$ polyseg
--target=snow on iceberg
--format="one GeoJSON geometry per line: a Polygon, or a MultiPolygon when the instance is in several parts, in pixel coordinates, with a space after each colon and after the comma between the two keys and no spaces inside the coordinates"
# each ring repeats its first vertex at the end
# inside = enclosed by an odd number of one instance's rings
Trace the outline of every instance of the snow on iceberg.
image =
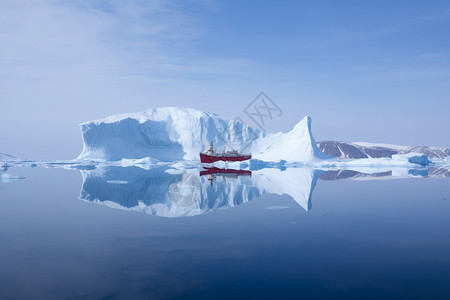
{"type": "Polygon", "coordinates": [[[311,133],[311,119],[307,116],[295,126],[293,130],[287,133],[266,134],[258,129],[253,128],[237,120],[230,120],[222,118],[217,115],[188,108],[165,107],[152,109],[139,113],[122,114],[80,124],[84,146],[83,150],[77,159],[97,159],[108,160],[137,159],[148,157],[162,161],[187,160],[199,160],[199,153],[208,148],[210,141],[213,141],[217,149],[232,148],[240,152],[251,152],[254,158],[269,161],[277,161],[281,159],[289,161],[308,161],[319,159],[330,158],[318,149],[311,133]]]}

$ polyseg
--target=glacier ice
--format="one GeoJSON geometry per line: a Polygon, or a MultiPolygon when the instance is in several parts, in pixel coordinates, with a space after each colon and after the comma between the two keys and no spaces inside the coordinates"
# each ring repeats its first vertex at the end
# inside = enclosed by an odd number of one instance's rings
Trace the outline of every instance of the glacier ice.
{"type": "Polygon", "coordinates": [[[232,148],[242,153],[250,152],[254,158],[267,161],[277,161],[281,159],[289,161],[307,161],[330,158],[318,149],[311,133],[311,119],[307,116],[295,126],[290,132],[284,133],[267,134],[258,129],[253,128],[237,120],[230,120],[222,118],[215,114],[203,112],[188,108],[165,107],[152,109],[143,112],[117,115],[80,124],[83,138],[83,150],[78,159],[94,159],[106,160],[139,159],[147,157],[162,161],[187,160],[198,160],[200,152],[204,151],[212,140],[217,149],[232,148]]]}

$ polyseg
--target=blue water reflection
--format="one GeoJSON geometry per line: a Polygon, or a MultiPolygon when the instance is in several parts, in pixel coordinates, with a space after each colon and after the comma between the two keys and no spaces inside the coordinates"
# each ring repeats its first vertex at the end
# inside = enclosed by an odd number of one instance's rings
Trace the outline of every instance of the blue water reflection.
{"type": "Polygon", "coordinates": [[[91,170],[80,170],[83,180],[80,199],[92,202],[101,203],[114,208],[123,208],[160,216],[171,217],[191,216],[236,206],[267,194],[290,195],[297,204],[307,211],[312,208],[312,195],[318,179],[329,181],[338,180],[387,179],[411,177],[448,177],[450,173],[447,169],[432,167],[428,168],[384,170],[380,172],[366,173],[353,170],[332,170],[326,171],[307,168],[265,168],[254,171],[212,168],[172,169],[168,167],[157,167],[147,170],[135,166],[126,168],[115,166],[111,167],[102,167],[91,170]]]}
{"type": "Polygon", "coordinates": [[[377,299],[447,299],[450,295],[450,217],[450,190],[448,170],[439,168],[358,170],[264,169],[251,171],[251,175],[222,172],[201,173],[203,168],[179,169],[162,166],[146,170],[142,168],[109,166],[78,170],[55,168],[9,168],[3,173],[27,178],[0,184],[0,299],[20,298],[151,299],[377,299]],[[106,205],[92,205],[93,201],[106,205]]]}

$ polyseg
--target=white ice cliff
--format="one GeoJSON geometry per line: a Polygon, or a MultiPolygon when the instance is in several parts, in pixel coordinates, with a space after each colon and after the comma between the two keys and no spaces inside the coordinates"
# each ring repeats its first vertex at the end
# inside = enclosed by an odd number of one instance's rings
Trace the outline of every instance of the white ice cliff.
{"type": "Polygon", "coordinates": [[[307,116],[295,126],[292,131],[286,133],[266,134],[237,120],[230,120],[222,118],[217,115],[187,108],[180,108],[167,107],[152,109],[139,113],[122,114],[80,124],[84,146],[83,150],[77,159],[96,159],[105,160],[136,159],[149,157],[163,161],[183,160],[198,160],[200,152],[204,151],[212,140],[217,149],[234,149],[242,153],[252,153],[253,158],[268,161],[308,161],[327,158],[317,147],[311,133],[311,119],[307,116]]]}
{"type": "Polygon", "coordinates": [[[328,159],[330,157],[322,152],[317,146],[311,131],[311,118],[308,115],[296,124],[292,130],[286,133],[281,133],[269,134],[263,138],[258,139],[253,142],[251,147],[252,153],[252,158],[267,161],[279,161],[280,159],[288,161],[297,162],[311,161],[321,159],[328,159]]]}

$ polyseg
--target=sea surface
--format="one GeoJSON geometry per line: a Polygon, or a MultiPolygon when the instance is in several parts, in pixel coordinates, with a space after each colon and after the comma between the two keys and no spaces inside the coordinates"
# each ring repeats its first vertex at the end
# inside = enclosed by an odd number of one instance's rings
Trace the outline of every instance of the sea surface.
{"type": "Polygon", "coordinates": [[[249,174],[224,174],[221,170],[200,175],[201,170],[169,170],[162,168],[147,170],[137,167],[119,167],[75,169],[32,167],[4,168],[0,188],[0,299],[450,299],[450,178],[443,176],[430,176],[427,170],[371,172],[306,170],[257,170],[249,174]]]}

